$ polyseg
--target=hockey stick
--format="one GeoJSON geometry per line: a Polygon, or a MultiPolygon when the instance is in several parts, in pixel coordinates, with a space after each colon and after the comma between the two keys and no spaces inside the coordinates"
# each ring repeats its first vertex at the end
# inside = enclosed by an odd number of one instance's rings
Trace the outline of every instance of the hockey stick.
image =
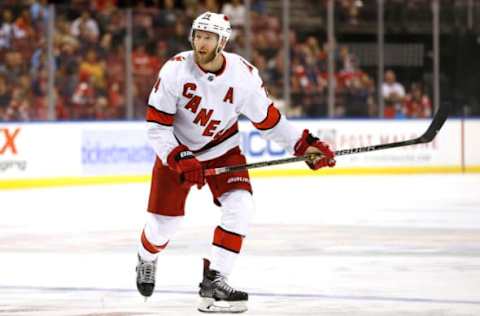
{"type": "MultiPolygon", "coordinates": [[[[409,140],[383,144],[339,150],[335,151],[335,156],[340,156],[353,154],[387,149],[413,145],[431,142],[444,124],[448,116],[449,109],[447,105],[442,105],[434,116],[430,125],[424,134],[417,138],[409,140]]],[[[208,176],[216,175],[229,172],[241,171],[241,170],[257,168],[270,166],[289,163],[309,160],[311,161],[317,158],[319,154],[309,154],[304,156],[284,158],[276,160],[265,161],[253,163],[215,168],[205,170],[205,175],[208,176]]]]}

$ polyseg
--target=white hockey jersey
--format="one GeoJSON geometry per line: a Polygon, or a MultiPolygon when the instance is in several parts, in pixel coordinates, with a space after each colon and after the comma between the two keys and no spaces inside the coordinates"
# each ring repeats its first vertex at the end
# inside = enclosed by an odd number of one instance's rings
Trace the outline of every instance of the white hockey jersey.
{"type": "Polygon", "coordinates": [[[265,138],[273,140],[290,152],[301,135],[301,131],[293,127],[278,110],[268,96],[257,69],[237,54],[222,52],[225,61],[221,69],[215,74],[203,70],[194,60],[193,51],[187,51],[177,55],[164,64],[149,97],[146,118],[148,126],[148,138],[158,157],[166,165],[166,158],[171,150],[180,144],[187,146],[200,161],[209,160],[220,156],[229,150],[239,145],[240,139],[238,128],[238,118],[242,114],[249,119],[265,138]]]}

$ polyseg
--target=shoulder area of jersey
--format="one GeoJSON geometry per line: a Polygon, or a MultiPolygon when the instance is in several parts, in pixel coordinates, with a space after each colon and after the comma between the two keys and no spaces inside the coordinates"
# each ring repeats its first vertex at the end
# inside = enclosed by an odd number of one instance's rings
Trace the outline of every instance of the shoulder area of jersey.
{"type": "Polygon", "coordinates": [[[187,61],[192,57],[193,57],[193,51],[191,50],[187,51],[185,51],[178,53],[175,55],[169,58],[165,64],[168,64],[181,65],[182,62],[186,62],[187,61]]]}
{"type": "Polygon", "coordinates": [[[178,71],[179,68],[186,67],[192,57],[193,53],[193,51],[186,51],[179,53],[169,58],[163,65],[161,69],[161,72],[165,73],[166,72],[178,71]]]}
{"type": "Polygon", "coordinates": [[[225,52],[224,50],[223,54],[226,56],[227,60],[227,65],[229,63],[241,72],[247,76],[257,76],[258,74],[258,69],[244,58],[241,56],[235,53],[225,52]]]}

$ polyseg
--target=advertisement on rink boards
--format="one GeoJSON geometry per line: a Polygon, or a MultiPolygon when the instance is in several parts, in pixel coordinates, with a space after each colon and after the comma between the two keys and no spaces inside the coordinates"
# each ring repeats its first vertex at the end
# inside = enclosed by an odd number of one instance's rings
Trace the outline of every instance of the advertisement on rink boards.
{"type": "MultiPolygon", "coordinates": [[[[336,169],[344,168],[379,167],[414,167],[457,166],[461,163],[461,147],[460,120],[451,120],[446,122],[441,131],[433,141],[429,143],[371,152],[347,155],[338,157],[336,169]]],[[[429,126],[431,120],[411,120],[407,121],[399,120],[392,121],[386,120],[296,120],[292,122],[299,128],[307,128],[318,137],[329,144],[333,150],[348,149],[367,146],[409,140],[421,136],[429,126]]],[[[260,132],[253,127],[250,122],[243,122],[240,126],[242,133],[242,147],[249,161],[257,161],[283,158],[289,156],[286,152],[273,142],[262,139],[260,132]]],[[[287,169],[301,167],[300,163],[282,165],[274,167],[287,169]]]]}
{"type": "Polygon", "coordinates": [[[14,173],[16,169],[18,172],[25,171],[27,166],[27,162],[21,158],[21,157],[18,153],[17,147],[18,143],[17,137],[21,130],[21,128],[17,126],[5,126],[0,129],[0,168],[1,172],[6,173],[14,173]]]}
{"type": "MultiPolygon", "coordinates": [[[[82,127],[81,138],[81,167],[82,175],[135,175],[150,174],[155,157],[154,153],[147,141],[145,126],[141,123],[112,123],[104,126],[96,124],[82,127]]],[[[459,129],[456,122],[449,122],[443,128],[443,132],[431,143],[367,153],[349,155],[337,158],[337,168],[392,167],[458,166],[461,161],[459,129]]],[[[336,150],[400,141],[418,137],[425,131],[429,124],[428,120],[417,120],[406,123],[405,121],[334,121],[324,120],[310,121],[302,120],[292,122],[300,128],[308,128],[315,134],[327,142],[336,150]]],[[[249,162],[275,159],[288,157],[289,153],[272,141],[265,140],[259,131],[248,121],[240,121],[241,141],[240,145],[249,162]]],[[[304,167],[303,163],[278,165],[270,168],[293,169],[300,169],[304,167]]]]}
{"type": "Polygon", "coordinates": [[[81,130],[71,124],[55,123],[20,123],[16,124],[0,124],[0,179],[9,179],[56,177],[70,175],[80,175],[80,169],[78,147],[81,130]]]}
{"type": "Polygon", "coordinates": [[[100,175],[104,176],[127,175],[146,175],[151,173],[152,168],[155,158],[155,153],[148,143],[146,126],[146,122],[128,122],[118,123],[110,122],[108,123],[89,123],[81,127],[81,135],[80,150],[81,174],[85,176],[91,176],[100,175]]]}
{"type": "MultiPolygon", "coordinates": [[[[139,175],[146,176],[150,175],[155,155],[147,141],[145,122],[132,122],[51,123],[34,123],[0,124],[0,180],[71,177],[139,175]]],[[[443,167],[455,167],[461,170],[462,161],[466,162],[468,167],[480,167],[479,138],[474,136],[480,134],[480,120],[465,120],[463,131],[464,142],[462,145],[462,121],[450,118],[432,143],[365,153],[348,155],[337,158],[337,166],[331,171],[375,168],[404,167],[416,170],[443,167]]],[[[316,135],[327,142],[336,150],[404,140],[417,137],[425,131],[429,124],[428,120],[295,120],[291,122],[299,128],[308,128],[316,135]]],[[[240,121],[241,146],[249,162],[277,159],[289,156],[287,152],[276,144],[261,137],[261,132],[255,129],[249,121],[240,121]]],[[[276,166],[268,169],[305,169],[303,162],[276,166]]]]}
{"type": "Polygon", "coordinates": [[[105,130],[87,129],[82,132],[81,155],[82,173],[85,175],[113,175],[118,174],[122,175],[129,174],[147,174],[151,169],[155,158],[155,154],[152,148],[147,142],[145,130],[141,128],[137,129],[130,129],[118,128],[114,130],[105,130]]]}
{"type": "Polygon", "coordinates": [[[0,180],[17,179],[30,179],[68,177],[133,175],[146,175],[150,173],[155,156],[146,139],[145,123],[141,122],[98,122],[94,123],[34,123],[0,124],[0,180]]]}

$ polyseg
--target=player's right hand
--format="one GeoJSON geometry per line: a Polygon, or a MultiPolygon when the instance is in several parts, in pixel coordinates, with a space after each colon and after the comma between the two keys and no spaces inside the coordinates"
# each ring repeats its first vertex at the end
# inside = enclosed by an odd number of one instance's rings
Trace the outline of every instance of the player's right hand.
{"type": "Polygon", "coordinates": [[[334,167],[336,163],[334,157],[335,159],[335,153],[331,150],[327,144],[321,141],[316,137],[311,134],[306,128],[302,134],[301,138],[296,142],[294,149],[295,150],[294,155],[297,156],[302,156],[310,154],[318,154],[318,158],[311,160],[306,161],[307,165],[313,170],[317,170],[323,167],[334,167]]]}
{"type": "Polygon", "coordinates": [[[167,163],[170,168],[178,173],[179,173],[181,181],[183,181],[183,186],[189,187],[193,185],[197,185],[198,189],[201,189],[205,183],[205,177],[203,168],[201,164],[195,157],[191,151],[184,145],[179,145],[172,150],[169,154],[167,158],[167,163]]]}

